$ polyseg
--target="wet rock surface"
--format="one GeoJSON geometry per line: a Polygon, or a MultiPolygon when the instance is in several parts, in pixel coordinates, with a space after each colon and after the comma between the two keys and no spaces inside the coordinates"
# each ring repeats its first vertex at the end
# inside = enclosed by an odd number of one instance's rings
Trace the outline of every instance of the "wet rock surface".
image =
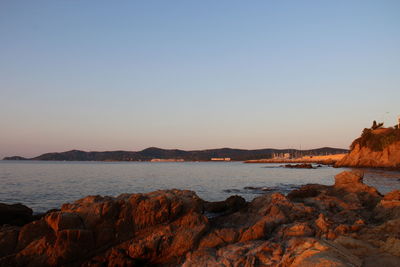
{"type": "Polygon", "coordinates": [[[115,197],[88,196],[73,203],[63,205],[60,211],[50,212],[38,220],[19,226],[3,225],[0,229],[0,266],[281,266],[400,266],[400,191],[394,191],[383,196],[374,188],[363,184],[361,173],[344,172],[337,175],[333,186],[315,185],[306,185],[292,191],[287,196],[276,192],[267,192],[248,203],[237,195],[220,202],[204,202],[194,192],[179,190],[166,190],[143,194],[126,194],[115,197]],[[210,212],[216,216],[206,216],[210,212]]]}

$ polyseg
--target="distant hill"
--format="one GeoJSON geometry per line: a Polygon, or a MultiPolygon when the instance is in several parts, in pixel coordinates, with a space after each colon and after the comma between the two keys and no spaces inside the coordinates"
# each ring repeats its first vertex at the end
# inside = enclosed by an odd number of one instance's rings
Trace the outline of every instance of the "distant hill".
{"type": "Polygon", "coordinates": [[[11,157],[6,157],[2,160],[28,160],[28,159],[23,157],[17,156],[13,156],[11,157]]]}
{"type": "Polygon", "coordinates": [[[265,149],[250,150],[226,148],[202,150],[193,150],[189,151],[174,149],[164,149],[153,147],[151,147],[138,152],[128,151],[115,151],[93,152],[88,152],[77,150],[73,150],[64,152],[46,153],[36,157],[28,159],[16,156],[3,158],[6,160],[36,160],[59,161],[148,161],[152,159],[183,159],[186,161],[208,161],[212,158],[229,158],[240,161],[256,159],[262,159],[271,158],[274,153],[290,153],[293,155],[316,155],[335,154],[346,153],[349,151],[345,149],[325,147],[316,149],[305,150],[285,149],[273,149],[269,148],[265,149]]]}

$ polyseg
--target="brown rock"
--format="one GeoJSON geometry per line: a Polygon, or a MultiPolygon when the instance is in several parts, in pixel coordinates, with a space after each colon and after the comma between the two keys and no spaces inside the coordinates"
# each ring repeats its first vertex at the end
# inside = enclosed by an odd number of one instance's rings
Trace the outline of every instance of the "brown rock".
{"type": "Polygon", "coordinates": [[[64,204],[61,210],[50,213],[38,220],[19,228],[0,228],[0,266],[181,266],[277,266],[281,267],[298,266],[369,266],[373,263],[390,265],[399,259],[400,233],[399,192],[393,192],[383,197],[373,188],[362,183],[362,175],[347,172],[337,175],[335,186],[307,185],[290,193],[288,197],[278,193],[267,193],[246,204],[241,197],[232,197],[220,202],[206,202],[197,197],[193,191],[167,190],[141,194],[125,194],[115,198],[110,197],[90,196],[69,204],[64,204]],[[209,219],[202,212],[214,212],[218,215],[209,219]]]}
{"type": "Polygon", "coordinates": [[[319,231],[323,233],[327,233],[330,229],[331,228],[331,224],[327,221],[325,216],[323,215],[325,214],[320,213],[317,220],[315,220],[315,224],[319,231]]]}
{"type": "Polygon", "coordinates": [[[4,227],[0,227],[0,257],[2,257],[13,253],[16,249],[18,239],[19,229],[18,227],[12,226],[2,226],[4,227]]]}
{"type": "Polygon", "coordinates": [[[388,193],[384,196],[383,200],[388,201],[400,201],[400,190],[395,190],[393,191],[388,193]]]}
{"type": "Polygon", "coordinates": [[[374,214],[373,216],[375,220],[387,221],[393,219],[400,218],[400,192],[399,190],[395,190],[385,195],[381,201],[376,206],[374,210],[374,214]]]}
{"type": "Polygon", "coordinates": [[[344,187],[346,188],[353,185],[359,184],[363,182],[363,175],[365,175],[361,172],[352,171],[354,172],[346,171],[345,171],[340,173],[335,176],[335,184],[334,186],[338,188],[340,187],[344,187]]]}
{"type": "Polygon", "coordinates": [[[295,223],[291,226],[286,228],[284,231],[284,237],[288,238],[289,237],[307,237],[314,236],[315,231],[310,227],[308,223],[304,222],[300,223],[295,223]]]}
{"type": "Polygon", "coordinates": [[[251,220],[246,220],[252,222],[249,227],[243,227],[241,236],[239,240],[242,242],[257,239],[267,239],[275,229],[282,224],[292,222],[300,218],[307,218],[312,216],[314,209],[306,206],[301,203],[292,203],[283,195],[279,193],[275,193],[271,194],[268,194],[254,199],[249,205],[248,212],[255,215],[250,215],[251,220]]]}
{"type": "Polygon", "coordinates": [[[246,203],[245,199],[243,197],[239,196],[230,196],[230,197],[225,200],[226,201],[212,202],[206,202],[204,203],[204,207],[205,211],[213,213],[231,213],[235,212],[244,207],[245,207],[246,203]]]}
{"type": "Polygon", "coordinates": [[[328,187],[321,185],[313,184],[309,184],[303,186],[298,189],[293,190],[287,195],[288,199],[292,200],[296,200],[306,198],[314,197],[318,196],[321,192],[323,190],[328,187]]]}
{"type": "Polygon", "coordinates": [[[394,256],[400,257],[400,239],[396,237],[392,236],[390,236],[380,248],[381,251],[391,254],[394,256]]]}
{"type": "Polygon", "coordinates": [[[201,249],[187,254],[186,259],[182,266],[185,267],[210,266],[278,266],[282,253],[282,249],[279,244],[266,241],[251,241],[243,243],[230,245],[217,249],[201,249]]]}
{"type": "Polygon", "coordinates": [[[18,250],[20,250],[24,248],[32,242],[36,240],[40,239],[44,236],[51,234],[52,230],[47,224],[44,220],[39,220],[25,225],[20,229],[18,239],[18,250]]]}
{"type": "Polygon", "coordinates": [[[287,252],[283,256],[281,263],[281,266],[301,267],[308,267],[315,266],[319,267],[332,266],[348,267],[361,266],[363,262],[342,246],[326,241],[318,240],[310,238],[295,238],[289,241],[287,252]]]}
{"type": "Polygon", "coordinates": [[[13,204],[9,205],[9,204],[0,203],[0,225],[6,224],[11,225],[21,226],[32,221],[33,220],[32,213],[32,209],[31,209],[21,204],[13,204]]]}
{"type": "Polygon", "coordinates": [[[191,250],[208,227],[208,219],[201,214],[203,209],[202,202],[192,191],[168,190],[145,194],[123,195],[117,198],[93,196],[82,199],[70,204],[64,204],[60,212],[52,212],[40,220],[26,225],[19,232],[10,232],[7,238],[10,249],[6,254],[14,250],[13,246],[18,248],[18,253],[0,261],[11,262],[15,265],[50,266],[61,265],[77,265],[92,262],[98,264],[111,264],[121,262],[129,263],[145,261],[155,263],[168,262],[184,255],[187,251],[191,250]],[[102,252],[105,257],[95,256],[92,261],[89,256],[95,252],[102,252]],[[111,251],[118,247],[125,253],[115,253],[111,251]],[[18,239],[14,246],[13,240],[17,237],[18,239]],[[103,251],[111,247],[110,252],[103,251]],[[131,240],[131,245],[124,245],[131,240]]]}
{"type": "Polygon", "coordinates": [[[239,234],[235,229],[231,228],[225,228],[221,229],[217,229],[208,234],[202,238],[199,244],[199,248],[211,248],[219,246],[223,244],[224,245],[231,243],[236,242],[239,236],[239,234]]]}
{"type": "Polygon", "coordinates": [[[240,242],[244,242],[246,241],[258,239],[266,239],[271,232],[279,225],[286,222],[287,218],[282,214],[280,214],[280,215],[272,217],[270,217],[266,216],[250,227],[243,232],[240,238],[240,242]]]}
{"type": "Polygon", "coordinates": [[[368,256],[365,258],[363,267],[374,267],[378,266],[391,267],[397,267],[399,266],[400,258],[398,257],[393,256],[389,254],[374,254],[369,256],[368,256]]]}
{"type": "Polygon", "coordinates": [[[355,171],[351,172],[344,171],[335,176],[335,183],[334,188],[336,191],[336,195],[343,197],[347,202],[352,203],[356,203],[358,202],[362,205],[370,209],[374,208],[381,198],[381,194],[373,187],[363,184],[363,173],[355,171]]]}
{"type": "Polygon", "coordinates": [[[361,240],[357,240],[357,239],[342,235],[335,239],[334,244],[339,244],[347,249],[353,254],[361,258],[365,258],[365,257],[378,252],[377,249],[368,243],[361,240]]]}
{"type": "Polygon", "coordinates": [[[342,235],[348,233],[350,231],[350,227],[349,225],[341,224],[335,228],[334,231],[337,235],[342,235]]]}
{"type": "Polygon", "coordinates": [[[82,220],[79,215],[75,214],[76,213],[62,212],[54,212],[45,217],[46,222],[55,232],[67,229],[84,229],[85,227],[82,220]]]}

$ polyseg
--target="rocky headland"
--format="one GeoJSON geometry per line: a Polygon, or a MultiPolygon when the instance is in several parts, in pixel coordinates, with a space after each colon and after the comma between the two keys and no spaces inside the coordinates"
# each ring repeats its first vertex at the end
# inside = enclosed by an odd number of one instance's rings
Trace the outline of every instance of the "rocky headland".
{"type": "MultiPolygon", "coordinates": [[[[292,191],[286,196],[279,193],[267,193],[248,202],[239,196],[232,196],[225,201],[207,202],[201,199],[193,191],[175,190],[166,190],[143,194],[125,194],[115,197],[88,196],[73,203],[64,204],[59,211],[52,211],[35,220],[29,217],[30,211],[18,206],[8,221],[3,220],[0,230],[0,266],[212,266],[386,266],[400,266],[400,191],[396,190],[383,196],[374,188],[364,184],[362,174],[354,172],[344,172],[337,175],[333,186],[310,184],[292,191]],[[26,219],[18,220],[18,212],[26,219]]],[[[3,211],[2,216],[8,212],[3,211]]]]}
{"type": "Polygon", "coordinates": [[[351,143],[350,152],[345,157],[337,162],[335,166],[340,167],[358,167],[383,168],[400,169],[400,129],[396,128],[380,128],[374,129],[374,127],[364,129],[362,135],[351,143]]]}

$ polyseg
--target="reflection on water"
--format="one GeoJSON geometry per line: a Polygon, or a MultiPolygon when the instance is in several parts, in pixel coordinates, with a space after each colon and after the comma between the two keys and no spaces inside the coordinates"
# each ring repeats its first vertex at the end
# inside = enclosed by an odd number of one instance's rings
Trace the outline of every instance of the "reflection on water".
{"type": "MultiPolygon", "coordinates": [[[[244,164],[240,162],[175,162],[167,163],[131,162],[70,162],[0,161],[0,202],[11,203],[19,202],[33,208],[35,212],[42,212],[52,208],[58,208],[63,203],[73,201],[88,195],[107,195],[116,196],[122,193],[140,193],[173,188],[193,190],[202,198],[209,201],[223,200],[233,194],[242,195],[246,200],[250,200],[262,193],[269,191],[277,191],[286,193],[302,184],[311,183],[316,183],[329,185],[334,183],[334,175],[346,169],[340,168],[323,167],[315,169],[294,169],[280,168],[278,164],[244,164]]],[[[390,172],[378,170],[366,170],[365,182],[376,187],[383,193],[400,188],[400,172],[390,172]]]]}
{"type": "Polygon", "coordinates": [[[375,187],[383,194],[385,194],[395,189],[400,189],[400,172],[398,171],[386,171],[378,169],[363,169],[364,173],[364,182],[375,187]]]}

